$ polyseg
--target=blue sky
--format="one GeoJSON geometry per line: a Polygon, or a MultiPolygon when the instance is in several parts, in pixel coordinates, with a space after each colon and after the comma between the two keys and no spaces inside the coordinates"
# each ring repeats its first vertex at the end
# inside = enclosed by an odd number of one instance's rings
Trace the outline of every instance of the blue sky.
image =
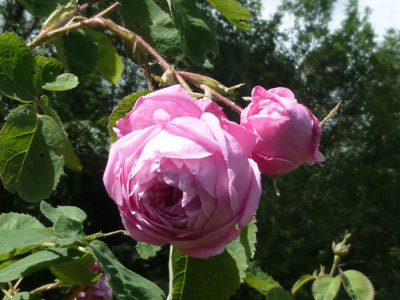
{"type": "MultiPolygon", "coordinates": [[[[372,12],[370,16],[370,20],[376,32],[380,38],[384,35],[385,31],[390,28],[394,28],[400,31],[400,0],[359,0],[360,8],[362,12],[367,6],[371,8],[372,12]]],[[[348,0],[337,0],[333,14],[333,20],[330,25],[332,29],[337,28],[343,19],[344,9],[348,0]]],[[[276,11],[277,7],[283,0],[262,0],[264,8],[262,13],[263,17],[267,18],[276,11]]]]}

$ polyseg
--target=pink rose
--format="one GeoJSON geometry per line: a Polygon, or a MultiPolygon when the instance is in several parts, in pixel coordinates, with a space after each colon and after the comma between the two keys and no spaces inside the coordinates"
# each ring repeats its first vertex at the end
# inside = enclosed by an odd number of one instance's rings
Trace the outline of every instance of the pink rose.
{"type": "Polygon", "coordinates": [[[103,276],[91,286],[85,287],[83,289],[75,299],[76,300],[111,300],[113,299],[112,292],[106,281],[104,273],[103,276]]]}
{"type": "Polygon", "coordinates": [[[317,161],[321,162],[325,159],[319,150],[319,143],[321,136],[321,127],[317,118],[303,105],[298,103],[292,91],[286,88],[280,87],[266,90],[260,86],[256,86],[252,92],[252,101],[243,111],[241,115],[241,125],[255,133],[258,137],[256,145],[252,152],[250,157],[255,160],[258,165],[261,172],[268,175],[278,175],[286,173],[298,167],[306,162],[311,165],[317,161]]]}
{"type": "Polygon", "coordinates": [[[152,93],[138,99],[133,110],[117,123],[116,132],[119,138],[111,147],[108,163],[104,175],[104,183],[108,193],[118,206],[125,228],[134,239],[161,246],[167,243],[172,244],[182,252],[194,257],[205,258],[223,252],[224,246],[240,234],[241,229],[250,222],[256,210],[261,193],[260,176],[257,166],[248,156],[256,141],[256,136],[239,125],[224,119],[223,112],[217,116],[209,112],[203,106],[208,100],[202,100],[196,103],[180,86],[176,85],[152,93]]]}

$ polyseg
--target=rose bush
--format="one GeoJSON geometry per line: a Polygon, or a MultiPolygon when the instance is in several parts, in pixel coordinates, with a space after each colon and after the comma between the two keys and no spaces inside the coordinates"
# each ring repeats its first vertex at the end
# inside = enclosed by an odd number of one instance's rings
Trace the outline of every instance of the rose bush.
{"type": "Polygon", "coordinates": [[[288,172],[298,167],[306,162],[311,165],[317,161],[321,163],[324,159],[319,149],[319,142],[321,138],[321,127],[317,118],[303,105],[298,103],[292,91],[286,88],[280,87],[266,90],[260,86],[256,86],[252,92],[252,102],[241,112],[241,125],[255,133],[258,137],[256,145],[253,150],[250,157],[256,161],[262,173],[269,175],[280,175],[288,172]]]}
{"type": "Polygon", "coordinates": [[[182,252],[193,257],[204,258],[221,253],[227,243],[231,242],[251,220],[256,210],[261,193],[260,174],[257,165],[247,157],[256,143],[256,136],[236,123],[230,122],[211,100],[202,100],[197,103],[180,87],[176,85],[152,93],[138,99],[133,110],[117,123],[115,130],[119,139],[112,145],[104,177],[104,183],[108,193],[118,206],[124,227],[134,239],[157,245],[172,244],[182,252]]]}

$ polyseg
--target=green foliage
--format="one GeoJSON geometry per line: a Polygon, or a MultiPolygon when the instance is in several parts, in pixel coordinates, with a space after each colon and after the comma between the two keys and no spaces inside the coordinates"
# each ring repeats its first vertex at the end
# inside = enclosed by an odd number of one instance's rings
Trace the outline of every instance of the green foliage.
{"type": "Polygon", "coordinates": [[[145,95],[149,93],[151,91],[145,90],[142,91],[138,92],[129,95],[125,97],[122,101],[118,103],[118,106],[114,109],[109,117],[108,122],[107,129],[108,129],[111,140],[111,142],[115,142],[117,139],[116,135],[112,129],[116,126],[116,122],[120,119],[125,117],[127,113],[129,113],[132,109],[135,104],[137,99],[140,97],[145,95]]]}
{"type": "Polygon", "coordinates": [[[143,242],[138,242],[136,246],[136,250],[139,255],[141,258],[146,260],[153,257],[157,255],[158,251],[161,250],[161,247],[143,242]]]}
{"type": "Polygon", "coordinates": [[[291,292],[293,295],[304,285],[310,281],[315,280],[317,277],[315,275],[311,275],[307,274],[308,275],[302,275],[294,284],[291,290],[291,292]]]}
{"type": "Polygon", "coordinates": [[[336,296],[340,288],[341,281],[340,276],[332,277],[334,276],[328,275],[323,275],[325,276],[318,277],[314,282],[312,286],[313,295],[315,300],[333,300],[336,296]]]}
{"type": "Polygon", "coordinates": [[[98,44],[94,36],[86,31],[81,30],[71,31],[68,35],[63,35],[63,36],[54,41],[57,51],[58,56],[64,67],[67,71],[74,74],[80,78],[84,78],[95,71],[98,58],[98,44]]]}
{"type": "Polygon", "coordinates": [[[83,253],[77,250],[70,248],[62,248],[50,247],[44,250],[39,251],[24,257],[16,261],[4,268],[0,269],[0,282],[7,282],[23,277],[27,276],[42,269],[47,268],[54,265],[67,262],[82,256],[83,253]]]}
{"type": "Polygon", "coordinates": [[[17,192],[25,200],[31,202],[37,202],[49,196],[52,191],[55,187],[62,173],[64,164],[63,151],[63,142],[62,133],[56,122],[51,117],[45,116],[38,116],[35,108],[31,105],[21,105],[10,112],[5,125],[0,133],[0,172],[5,188],[13,193],[17,192]]]}
{"type": "Polygon", "coordinates": [[[36,296],[38,295],[31,294],[27,292],[23,292],[19,293],[13,297],[13,300],[40,300],[40,297],[36,296]]]}
{"type": "Polygon", "coordinates": [[[43,17],[48,16],[51,12],[57,8],[57,5],[64,4],[68,2],[68,0],[18,0],[25,8],[35,16],[38,17],[43,17]]]}
{"type": "Polygon", "coordinates": [[[42,201],[40,205],[40,209],[41,211],[48,219],[54,223],[56,223],[60,217],[64,216],[68,218],[76,221],[80,223],[82,223],[87,217],[86,213],[84,211],[77,207],[73,206],[64,206],[52,207],[51,205],[44,201],[42,201]]]}
{"type": "Polygon", "coordinates": [[[176,28],[175,28],[169,15],[164,11],[152,0],[142,0],[138,1],[122,0],[120,2],[123,8],[119,12],[122,18],[123,24],[125,27],[139,34],[148,42],[155,47],[160,54],[164,56],[177,54],[180,48],[181,40],[179,33],[176,28]]]}
{"type": "Polygon", "coordinates": [[[246,22],[250,19],[250,15],[249,11],[242,7],[237,1],[233,0],[206,0],[214,7],[231,23],[240,29],[246,31],[250,30],[250,25],[246,22]]]}
{"type": "Polygon", "coordinates": [[[369,279],[365,275],[358,271],[354,270],[347,270],[342,272],[341,270],[340,275],[342,279],[344,287],[346,291],[352,300],[370,300],[374,299],[375,293],[374,289],[369,279]]]}
{"type": "Polygon", "coordinates": [[[164,293],[157,285],[126,268],[118,261],[107,245],[100,241],[96,240],[90,243],[90,248],[103,269],[109,276],[107,280],[113,292],[113,295],[119,300],[129,299],[152,300],[164,299],[164,293]]]}
{"type": "Polygon", "coordinates": [[[13,99],[25,101],[29,101],[34,100],[33,77],[35,61],[34,63],[34,57],[29,48],[25,45],[24,41],[13,33],[5,32],[0,37],[0,91],[7,96],[13,99]]]}
{"type": "Polygon", "coordinates": [[[218,47],[215,32],[204,20],[200,11],[197,7],[195,1],[187,0],[169,0],[171,13],[175,25],[181,34],[183,50],[192,62],[198,65],[209,66],[211,65],[207,58],[214,58],[218,53],[218,47]]]}
{"type": "Polygon", "coordinates": [[[10,212],[12,213],[2,214],[0,216],[0,227],[1,229],[12,230],[25,229],[29,228],[36,229],[44,229],[45,227],[44,225],[39,222],[36,218],[30,215],[16,213],[10,212]]]}
{"type": "Polygon", "coordinates": [[[67,73],[57,76],[57,78],[52,82],[47,82],[42,88],[46,90],[53,91],[64,91],[72,89],[76,87],[79,83],[78,78],[74,75],[72,74],[67,73]]]}
{"type": "Polygon", "coordinates": [[[61,238],[66,239],[71,238],[75,240],[83,237],[83,228],[82,223],[74,219],[68,217],[64,215],[60,215],[62,216],[59,216],[54,224],[53,229],[54,227],[54,232],[58,234],[61,238]]]}
{"type": "Polygon", "coordinates": [[[270,276],[263,272],[260,268],[256,266],[252,263],[250,263],[246,275],[245,279],[245,283],[259,292],[264,295],[267,295],[268,291],[276,287],[280,287],[280,284],[277,282],[270,276]]]}
{"type": "Polygon", "coordinates": [[[82,166],[79,159],[76,154],[70,141],[67,133],[61,120],[56,111],[49,106],[48,99],[46,96],[42,96],[39,101],[39,105],[43,112],[45,114],[53,118],[61,130],[62,131],[64,148],[64,156],[65,166],[73,170],[78,172],[82,171],[82,166]]]}
{"type": "Polygon", "coordinates": [[[295,299],[289,292],[285,290],[281,287],[276,287],[274,288],[273,288],[269,291],[268,292],[266,296],[266,300],[293,300],[295,299]]]}
{"type": "Polygon", "coordinates": [[[51,272],[55,275],[57,279],[61,280],[63,284],[72,285],[84,285],[88,286],[96,282],[102,275],[102,273],[96,273],[91,271],[90,268],[95,262],[93,255],[88,253],[69,262],[50,267],[51,272]]]}
{"type": "Polygon", "coordinates": [[[30,228],[23,229],[0,229],[0,261],[9,259],[17,255],[22,254],[30,250],[34,246],[43,242],[50,241],[55,239],[54,233],[46,229],[30,228]]]}
{"type": "Polygon", "coordinates": [[[170,296],[172,300],[182,300],[189,299],[194,300],[207,299],[211,300],[216,299],[220,300],[227,299],[232,295],[239,286],[241,282],[246,275],[246,270],[250,258],[252,258],[256,241],[255,235],[256,227],[254,219],[247,227],[243,229],[241,235],[228,245],[223,253],[206,259],[199,259],[190,257],[180,252],[174,246],[172,249],[172,269],[170,274],[172,282],[172,290],[170,290],[170,296]]]}
{"type": "Polygon", "coordinates": [[[45,228],[37,219],[29,215],[14,213],[9,213],[5,214],[0,214],[0,261],[5,260],[24,253],[32,249],[32,247],[43,242],[52,240],[55,237],[53,233],[45,228]]]}
{"type": "Polygon", "coordinates": [[[121,57],[118,54],[115,48],[109,39],[106,35],[90,29],[90,34],[95,37],[98,47],[98,58],[96,67],[96,71],[100,74],[107,80],[112,83],[117,84],[120,80],[122,72],[123,65],[121,57]]]}
{"type": "Polygon", "coordinates": [[[36,56],[35,59],[36,64],[35,68],[34,79],[34,87],[38,94],[42,91],[42,86],[46,86],[49,83],[55,81],[57,77],[60,73],[62,69],[62,64],[57,59],[53,58],[46,57],[40,56],[36,56]]]}

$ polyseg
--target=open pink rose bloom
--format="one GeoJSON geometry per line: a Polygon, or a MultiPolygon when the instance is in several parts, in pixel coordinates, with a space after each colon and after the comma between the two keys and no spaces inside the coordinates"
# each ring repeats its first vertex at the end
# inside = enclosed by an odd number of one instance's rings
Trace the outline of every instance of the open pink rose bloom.
{"type": "Polygon", "coordinates": [[[256,135],[237,124],[229,121],[217,105],[208,99],[195,101],[181,87],[176,85],[152,93],[138,99],[132,111],[117,122],[115,130],[119,139],[112,145],[107,166],[104,175],[104,181],[107,192],[118,206],[123,224],[130,235],[136,240],[158,245],[171,244],[184,253],[193,257],[204,258],[223,252],[225,245],[237,237],[254,216],[261,194],[260,175],[257,165],[248,158],[256,142],[256,135]]]}
{"type": "Polygon", "coordinates": [[[258,137],[257,143],[252,152],[250,157],[257,163],[261,172],[268,175],[280,175],[288,172],[298,167],[306,162],[311,165],[316,162],[321,162],[325,159],[319,150],[319,143],[321,136],[321,127],[317,118],[303,105],[298,103],[292,91],[286,88],[280,87],[266,90],[259,85],[252,90],[252,101],[243,111],[241,115],[241,125],[255,133],[258,137]]]}

